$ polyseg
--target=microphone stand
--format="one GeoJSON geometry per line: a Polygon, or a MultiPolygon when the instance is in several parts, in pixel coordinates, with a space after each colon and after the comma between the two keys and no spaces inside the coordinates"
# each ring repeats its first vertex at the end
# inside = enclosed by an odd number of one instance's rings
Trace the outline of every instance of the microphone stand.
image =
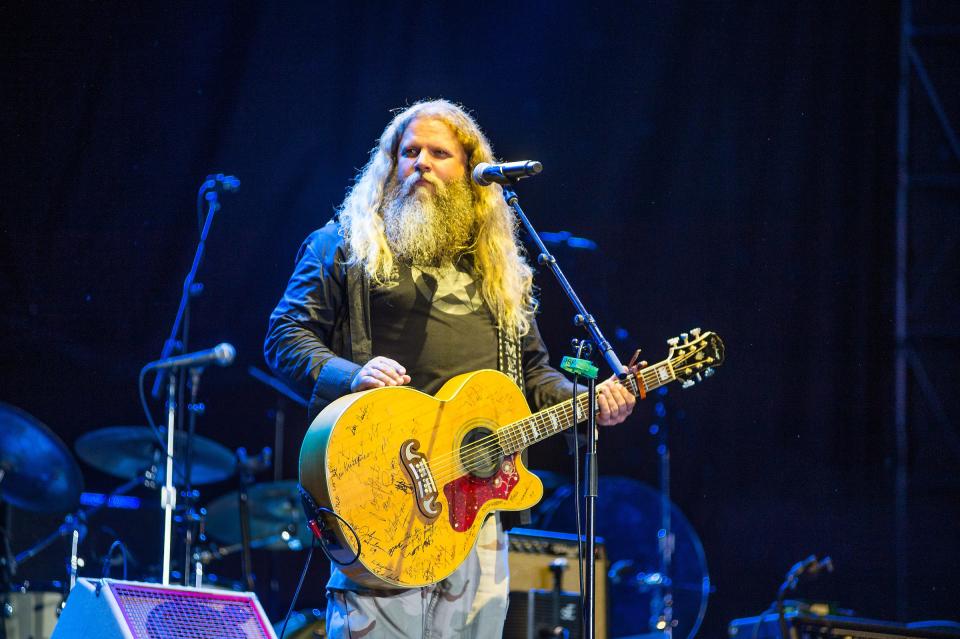
{"type": "Polygon", "coordinates": [[[182,521],[184,528],[184,560],[183,585],[189,586],[191,577],[191,567],[193,567],[194,586],[198,588],[202,586],[202,573],[193,561],[194,555],[193,549],[195,532],[201,517],[193,510],[199,494],[192,485],[192,474],[193,456],[192,445],[195,434],[197,416],[203,414],[204,408],[203,404],[197,401],[201,377],[203,371],[203,367],[194,367],[189,369],[190,381],[190,401],[186,408],[189,415],[187,435],[183,452],[184,460],[184,478],[185,488],[183,492],[184,502],[182,521]]]}
{"type": "Polygon", "coordinates": [[[173,483],[176,414],[177,408],[177,401],[176,388],[177,376],[170,375],[168,379],[167,422],[167,434],[165,468],[165,484],[161,489],[161,506],[164,511],[164,523],[161,585],[169,585],[170,572],[173,512],[176,506],[177,493],[173,483]]]}
{"type": "MultiPolygon", "coordinates": [[[[588,385],[590,395],[588,399],[590,408],[587,417],[587,453],[585,457],[585,480],[586,484],[585,507],[587,556],[586,583],[584,589],[585,626],[584,638],[593,639],[596,635],[596,552],[595,508],[598,491],[597,448],[598,431],[596,427],[594,379],[588,385]]],[[[513,188],[517,180],[511,180],[510,188],[503,186],[501,191],[505,201],[515,212],[524,225],[539,250],[538,263],[549,267],[577,312],[573,319],[574,325],[585,329],[615,374],[622,379],[625,375],[624,368],[609,343],[602,334],[593,316],[588,312],[559,267],[554,256],[550,252],[520,206],[518,197],[513,188]]]]}
{"type": "MultiPolygon", "coordinates": [[[[164,527],[162,573],[161,585],[169,585],[173,510],[176,505],[176,491],[172,482],[175,424],[183,422],[183,411],[187,402],[181,401],[185,395],[186,375],[182,371],[176,375],[166,369],[159,369],[151,393],[152,397],[158,398],[165,376],[169,377],[167,400],[168,424],[166,455],[166,484],[161,490],[161,505],[164,511],[164,527]]],[[[208,176],[198,191],[197,205],[198,213],[203,199],[208,203],[206,215],[200,233],[200,237],[191,267],[184,281],[178,309],[170,334],[163,346],[160,359],[168,359],[176,347],[186,351],[189,331],[189,299],[202,292],[202,284],[196,283],[196,277],[205,252],[205,246],[216,212],[221,208],[218,200],[217,183],[222,182],[224,175],[208,176]],[[182,338],[178,345],[177,335],[182,338]]],[[[193,416],[191,416],[191,427],[187,438],[192,440],[193,428],[193,416]]],[[[189,571],[189,555],[184,568],[184,577],[189,571]]],[[[188,474],[187,483],[189,489],[190,481],[188,474]]],[[[189,451],[191,442],[186,444],[189,451]]],[[[191,545],[188,538],[187,547],[191,545]]]]}

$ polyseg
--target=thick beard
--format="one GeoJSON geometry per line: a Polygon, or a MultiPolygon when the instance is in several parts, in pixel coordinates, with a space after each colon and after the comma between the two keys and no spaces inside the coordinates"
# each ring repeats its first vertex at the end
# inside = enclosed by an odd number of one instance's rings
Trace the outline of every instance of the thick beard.
{"type": "Polygon", "coordinates": [[[385,199],[383,210],[386,238],[396,257],[405,263],[426,266],[442,266],[452,263],[455,258],[466,251],[473,240],[475,225],[474,198],[470,186],[465,179],[445,184],[431,176],[427,178],[436,188],[435,193],[412,186],[421,176],[415,173],[402,183],[392,181],[385,199]]]}

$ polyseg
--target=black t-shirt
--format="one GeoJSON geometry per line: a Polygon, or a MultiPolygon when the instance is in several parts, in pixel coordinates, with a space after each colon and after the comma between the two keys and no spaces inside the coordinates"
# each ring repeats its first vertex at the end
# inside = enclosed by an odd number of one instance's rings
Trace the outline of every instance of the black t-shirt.
{"type": "Polygon", "coordinates": [[[458,374],[486,368],[497,369],[497,332],[494,317],[483,299],[478,285],[466,266],[424,267],[401,265],[397,281],[371,290],[371,322],[373,354],[392,358],[404,366],[411,377],[411,387],[433,395],[450,378],[458,374]]]}

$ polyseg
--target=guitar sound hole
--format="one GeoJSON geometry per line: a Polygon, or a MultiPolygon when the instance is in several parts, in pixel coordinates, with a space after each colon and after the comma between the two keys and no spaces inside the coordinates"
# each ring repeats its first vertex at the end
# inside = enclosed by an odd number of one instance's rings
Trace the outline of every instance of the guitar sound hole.
{"type": "Polygon", "coordinates": [[[462,466],[471,474],[477,477],[485,479],[497,474],[504,457],[503,453],[492,430],[482,427],[477,427],[468,431],[461,444],[459,453],[462,466]]]}

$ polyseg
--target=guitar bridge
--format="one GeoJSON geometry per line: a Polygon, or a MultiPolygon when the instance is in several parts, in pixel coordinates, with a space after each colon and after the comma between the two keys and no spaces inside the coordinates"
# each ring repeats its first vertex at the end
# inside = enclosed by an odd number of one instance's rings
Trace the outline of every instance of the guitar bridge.
{"type": "Polygon", "coordinates": [[[401,464],[409,477],[413,486],[414,494],[419,509],[426,519],[433,520],[437,518],[441,512],[443,506],[438,501],[438,491],[430,470],[426,456],[419,452],[419,443],[416,439],[406,440],[401,446],[400,453],[401,464]]]}

